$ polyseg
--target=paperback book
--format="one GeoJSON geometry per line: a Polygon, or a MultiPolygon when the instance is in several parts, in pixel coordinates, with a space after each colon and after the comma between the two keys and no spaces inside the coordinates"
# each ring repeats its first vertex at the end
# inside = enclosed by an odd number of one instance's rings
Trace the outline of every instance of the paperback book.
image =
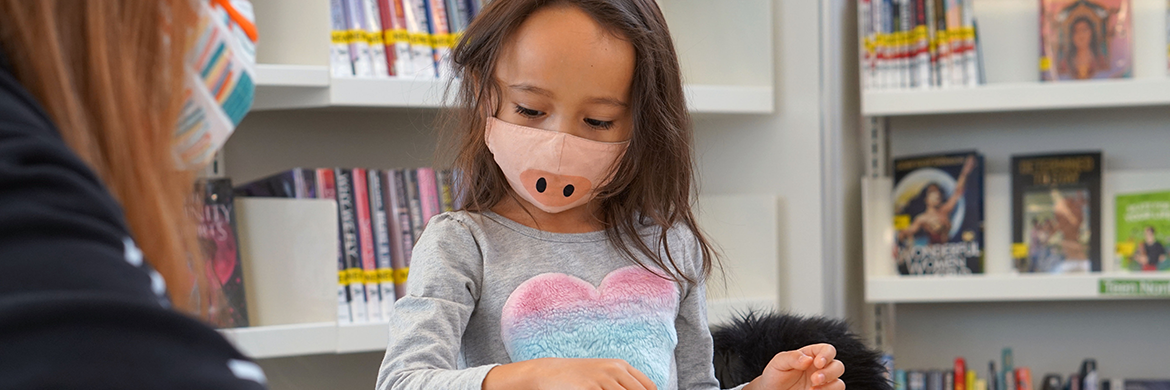
{"type": "Polygon", "coordinates": [[[1170,191],[1147,193],[1117,195],[1116,200],[1116,254],[1120,270],[1137,271],[1170,271],[1167,250],[1170,246],[1170,191]]]}
{"type": "Polygon", "coordinates": [[[1013,244],[1012,255],[1018,272],[1051,273],[1096,272],[1101,270],[1100,248],[1101,152],[1019,156],[1012,157],[1013,244]]]}
{"type": "Polygon", "coordinates": [[[209,292],[199,295],[209,303],[208,319],[213,325],[223,328],[245,327],[249,325],[246,303],[242,267],[239,254],[234,206],[233,191],[230,179],[204,179],[196,182],[195,195],[199,197],[201,209],[196,213],[198,240],[206,262],[206,270],[209,292]]]}
{"type": "Polygon", "coordinates": [[[1126,78],[1132,77],[1133,51],[1132,22],[1130,0],[1041,0],[1041,57],[1040,64],[1041,78],[1046,81],[1065,80],[1126,78]]]}
{"type": "Polygon", "coordinates": [[[974,151],[961,152],[894,159],[894,199],[896,242],[895,262],[901,275],[979,274],[984,272],[984,220],[983,157],[974,151]]]}

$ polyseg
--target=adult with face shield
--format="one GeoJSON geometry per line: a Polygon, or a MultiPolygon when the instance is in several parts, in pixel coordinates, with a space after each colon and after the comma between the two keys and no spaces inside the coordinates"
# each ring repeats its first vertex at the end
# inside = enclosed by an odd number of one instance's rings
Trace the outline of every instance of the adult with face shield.
{"type": "Polygon", "coordinates": [[[208,291],[194,225],[183,207],[192,189],[194,174],[223,143],[252,105],[255,34],[250,3],[244,0],[36,0],[0,0],[0,389],[85,388],[154,389],[263,389],[264,374],[211,328],[192,317],[204,317],[209,301],[196,298],[208,291]]]}

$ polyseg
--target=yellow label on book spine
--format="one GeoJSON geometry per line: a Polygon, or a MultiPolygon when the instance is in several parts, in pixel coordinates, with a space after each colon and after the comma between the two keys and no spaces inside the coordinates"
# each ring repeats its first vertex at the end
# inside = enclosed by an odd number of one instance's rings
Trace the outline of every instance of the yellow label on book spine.
{"type": "Polygon", "coordinates": [[[911,217],[908,215],[897,215],[894,219],[894,226],[896,230],[903,230],[909,228],[911,224],[911,217]]]}
{"type": "Polygon", "coordinates": [[[365,41],[364,37],[365,33],[363,30],[349,30],[347,33],[347,37],[346,39],[348,44],[354,44],[365,41]]]}
{"type": "Polygon", "coordinates": [[[358,268],[351,268],[347,270],[348,276],[347,276],[349,284],[354,284],[363,282],[364,277],[362,269],[358,268]]]}
{"type": "Polygon", "coordinates": [[[376,284],[379,282],[378,278],[378,274],[377,270],[367,270],[363,271],[364,279],[366,284],[376,284]]]}
{"type": "Polygon", "coordinates": [[[382,268],[377,270],[377,277],[379,283],[394,283],[394,269],[382,268]]]}
{"type": "Polygon", "coordinates": [[[435,34],[431,35],[430,45],[434,48],[438,49],[450,47],[450,34],[442,33],[444,34],[435,34]]]}
{"type": "Polygon", "coordinates": [[[387,37],[386,38],[387,42],[398,43],[410,44],[410,36],[408,32],[404,29],[395,29],[393,30],[386,30],[387,37]]]}
{"type": "Polygon", "coordinates": [[[1041,72],[1042,71],[1048,71],[1052,68],[1051,67],[1052,62],[1050,57],[1046,56],[1042,56],[1039,63],[1041,72]]]}
{"type": "Polygon", "coordinates": [[[381,33],[372,31],[364,33],[367,42],[371,45],[377,45],[381,46],[385,44],[381,33]]]}
{"type": "Polygon", "coordinates": [[[408,275],[409,270],[408,266],[403,268],[396,269],[392,272],[394,272],[394,282],[397,284],[402,284],[406,283],[408,275]]]}
{"type": "Polygon", "coordinates": [[[429,46],[429,34],[425,33],[410,33],[409,36],[409,41],[412,46],[429,46]]]}
{"type": "Polygon", "coordinates": [[[348,32],[341,30],[336,30],[331,32],[331,43],[336,44],[348,44],[347,37],[348,32]]]}
{"type": "Polygon", "coordinates": [[[338,271],[339,283],[341,285],[348,285],[348,274],[346,271],[342,270],[338,271]]]}
{"type": "Polygon", "coordinates": [[[1028,248],[1027,244],[1023,243],[1012,243],[1012,255],[1014,259],[1023,259],[1027,257],[1028,253],[1028,248]]]}

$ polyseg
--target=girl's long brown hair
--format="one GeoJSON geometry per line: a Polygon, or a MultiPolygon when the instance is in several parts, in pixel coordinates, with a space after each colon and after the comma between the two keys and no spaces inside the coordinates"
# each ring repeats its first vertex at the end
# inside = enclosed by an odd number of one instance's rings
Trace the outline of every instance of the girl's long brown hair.
{"type": "Polygon", "coordinates": [[[502,92],[494,73],[500,49],[521,24],[534,12],[548,6],[572,6],[581,9],[605,29],[631,43],[635,50],[635,67],[630,95],[634,129],[628,151],[616,166],[611,183],[599,189],[599,216],[609,240],[627,257],[636,259],[635,252],[642,254],[676,280],[695,282],[705,279],[711,272],[714,255],[711,245],[698,227],[691,206],[693,184],[692,127],[684,95],[677,56],[663,15],[654,0],[495,0],[485,7],[463,34],[452,55],[455,74],[463,80],[456,93],[457,108],[454,112],[453,141],[454,169],[459,172],[460,203],[469,211],[485,211],[509,196],[509,186],[484,140],[486,118],[494,116],[499,107],[490,106],[502,92]],[[701,275],[689,275],[680,268],[668,248],[668,229],[678,224],[688,229],[697,240],[703,257],[701,275]],[[648,223],[659,227],[654,248],[640,238],[640,228],[648,223]]]}
{"type": "Polygon", "coordinates": [[[164,276],[175,307],[192,314],[205,312],[208,301],[191,299],[193,288],[206,292],[202,258],[195,240],[195,225],[183,207],[192,190],[192,173],[176,169],[172,150],[173,134],[183,99],[183,58],[196,16],[190,0],[0,0],[0,43],[8,55],[16,77],[44,105],[66,143],[96,172],[123,207],[130,228],[150,264],[164,276]]]}

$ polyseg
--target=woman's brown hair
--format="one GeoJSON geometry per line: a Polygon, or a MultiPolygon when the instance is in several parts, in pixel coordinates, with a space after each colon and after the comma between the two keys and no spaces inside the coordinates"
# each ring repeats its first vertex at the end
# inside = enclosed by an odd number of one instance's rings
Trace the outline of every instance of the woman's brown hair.
{"type": "Polygon", "coordinates": [[[612,34],[631,43],[635,50],[635,66],[630,96],[633,121],[633,135],[626,153],[615,167],[612,182],[598,190],[598,216],[611,243],[629,258],[635,259],[635,252],[641,253],[676,280],[694,282],[707,278],[712,268],[714,251],[697,225],[691,206],[693,186],[692,130],[683,90],[678,60],[664,17],[654,0],[495,0],[488,4],[469,26],[454,49],[452,59],[455,74],[462,80],[455,97],[457,105],[453,119],[454,141],[454,168],[459,174],[459,203],[469,211],[480,212],[491,208],[511,194],[505,178],[486,145],[484,135],[487,118],[496,114],[498,108],[490,105],[501,92],[495,73],[497,59],[506,42],[523,22],[537,10],[551,6],[570,6],[579,8],[612,34]],[[668,229],[678,224],[689,230],[699,243],[703,258],[701,275],[689,275],[680,268],[670,251],[658,251],[668,247],[668,229]],[[659,227],[654,248],[640,238],[640,228],[647,224],[659,227]]]}
{"type": "Polygon", "coordinates": [[[183,100],[183,60],[196,16],[190,0],[0,0],[0,43],[8,55],[16,77],[44,105],[66,143],[96,172],[124,209],[128,225],[150,264],[165,277],[175,307],[192,314],[205,312],[209,300],[192,298],[192,291],[207,291],[203,265],[195,238],[195,225],[184,207],[192,191],[192,173],[176,169],[172,145],[175,126],[183,100]]]}

